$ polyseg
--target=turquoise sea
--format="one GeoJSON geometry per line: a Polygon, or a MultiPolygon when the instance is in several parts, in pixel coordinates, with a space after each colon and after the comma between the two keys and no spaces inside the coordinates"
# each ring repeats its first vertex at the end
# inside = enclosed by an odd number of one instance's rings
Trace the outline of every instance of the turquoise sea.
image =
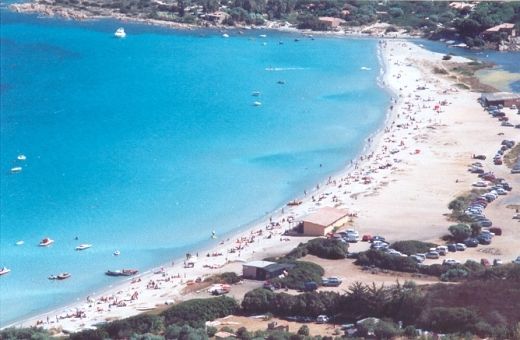
{"type": "Polygon", "coordinates": [[[113,31],[123,24],[113,21],[73,22],[12,13],[1,10],[0,130],[1,134],[0,266],[7,266],[12,272],[0,278],[0,326],[80,299],[117,281],[102,274],[108,269],[131,267],[144,270],[175,259],[188,251],[208,246],[211,229],[222,235],[241,228],[311,188],[319,181],[344,167],[362,150],[365,139],[382,125],[390,96],[376,84],[380,69],[377,54],[377,40],[345,39],[326,37],[304,38],[278,32],[251,30],[242,35],[233,30],[227,40],[217,31],[179,31],[134,24],[124,24],[128,37],[124,39],[113,38],[113,31]],[[61,272],[71,272],[70,280],[53,282],[46,277],[61,272]],[[47,249],[36,246],[43,237],[51,237],[56,243],[47,249]],[[80,243],[91,243],[94,247],[81,253],[73,250],[80,243]],[[13,175],[9,169],[20,165],[24,171],[13,175]],[[17,161],[18,154],[26,154],[26,161],[17,161]],[[116,248],[122,252],[118,258],[111,254],[116,248]],[[251,96],[252,91],[261,91],[259,98],[251,96]],[[25,245],[15,246],[17,240],[25,240],[25,245]],[[262,106],[252,105],[258,99],[262,106]]]}

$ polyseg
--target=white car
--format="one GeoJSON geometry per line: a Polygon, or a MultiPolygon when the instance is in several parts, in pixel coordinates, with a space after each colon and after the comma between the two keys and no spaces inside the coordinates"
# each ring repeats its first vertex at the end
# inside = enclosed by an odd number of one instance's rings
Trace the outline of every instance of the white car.
{"type": "Polygon", "coordinates": [[[452,259],[445,259],[442,264],[445,265],[453,265],[460,264],[460,262],[456,260],[452,259]]]}
{"type": "Polygon", "coordinates": [[[497,195],[507,195],[507,193],[504,189],[500,188],[499,188],[497,190],[496,188],[496,192],[499,194],[497,195]]]}
{"type": "Polygon", "coordinates": [[[329,322],[329,317],[325,315],[318,315],[316,319],[316,323],[321,324],[323,324],[329,322]]]}
{"type": "Polygon", "coordinates": [[[479,181],[478,182],[474,182],[472,185],[472,186],[477,187],[487,187],[487,184],[485,182],[479,181]]]}
{"type": "Polygon", "coordinates": [[[516,264],[520,264],[520,256],[518,256],[515,260],[511,261],[516,264]]]}
{"type": "Polygon", "coordinates": [[[463,243],[456,243],[456,247],[457,251],[463,251],[467,248],[465,244],[463,243]]]}

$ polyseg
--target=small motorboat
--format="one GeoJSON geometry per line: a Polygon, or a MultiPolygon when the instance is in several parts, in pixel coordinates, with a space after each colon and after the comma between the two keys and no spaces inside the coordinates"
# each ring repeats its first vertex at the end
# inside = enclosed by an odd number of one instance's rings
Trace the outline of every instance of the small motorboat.
{"type": "Polygon", "coordinates": [[[113,252],[114,257],[115,256],[119,256],[120,255],[120,251],[118,250],[117,250],[113,252]]]}
{"type": "Polygon", "coordinates": [[[114,36],[118,38],[124,38],[126,37],[126,33],[124,29],[124,28],[121,27],[119,28],[115,31],[114,36]]]}
{"type": "Polygon", "coordinates": [[[0,275],[4,275],[9,273],[11,271],[10,269],[6,267],[2,267],[0,270],[0,275]]]}
{"type": "Polygon", "coordinates": [[[277,84],[282,84],[280,85],[285,84],[285,81],[283,80],[279,80],[278,82],[277,80],[277,84]]]}
{"type": "Polygon", "coordinates": [[[361,70],[368,71],[372,70],[371,69],[371,68],[363,66],[362,68],[361,66],[361,70]]]}
{"type": "Polygon", "coordinates": [[[253,96],[257,97],[260,96],[260,92],[258,91],[253,91],[252,93],[252,97],[253,96]]]}
{"type": "Polygon", "coordinates": [[[63,280],[67,279],[71,277],[71,274],[66,272],[55,275],[52,275],[47,278],[50,280],[63,280]]]}
{"type": "Polygon", "coordinates": [[[225,38],[229,38],[229,35],[226,33],[225,33],[221,35],[223,36],[221,37],[225,38]]]}
{"type": "Polygon", "coordinates": [[[257,101],[253,102],[253,105],[256,106],[260,106],[263,104],[261,102],[257,101]]]}
{"type": "Polygon", "coordinates": [[[39,246],[40,246],[44,247],[49,246],[53,243],[54,243],[54,240],[53,240],[49,238],[44,238],[41,242],[40,240],[39,246]]]}
{"type": "Polygon", "coordinates": [[[92,247],[92,244],[82,244],[78,245],[75,249],[77,251],[79,251],[87,249],[92,247]]]}
{"type": "Polygon", "coordinates": [[[264,38],[268,37],[267,36],[266,34],[260,34],[259,37],[264,38]]]}
{"type": "Polygon", "coordinates": [[[20,173],[22,171],[22,167],[16,166],[18,167],[14,167],[10,169],[11,173],[20,173]]]}
{"type": "Polygon", "coordinates": [[[21,161],[25,161],[27,159],[25,155],[23,154],[21,154],[17,156],[17,159],[21,161]]]}
{"type": "Polygon", "coordinates": [[[113,271],[109,270],[105,273],[107,276],[132,276],[137,274],[138,272],[138,270],[132,269],[123,269],[121,270],[117,270],[113,271]]]}
{"type": "Polygon", "coordinates": [[[24,241],[22,240],[18,241],[15,243],[18,247],[19,246],[24,244],[24,241]]]}

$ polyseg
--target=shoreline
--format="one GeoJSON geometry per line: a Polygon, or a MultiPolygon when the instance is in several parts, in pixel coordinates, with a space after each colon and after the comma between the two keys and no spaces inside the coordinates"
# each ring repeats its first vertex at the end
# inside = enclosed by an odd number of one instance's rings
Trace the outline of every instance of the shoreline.
{"type": "MultiPolygon", "coordinates": [[[[330,174],[329,178],[339,177],[354,171],[356,167],[367,161],[366,156],[376,149],[387,125],[391,121],[393,113],[390,108],[393,104],[395,92],[386,85],[385,74],[388,67],[381,47],[378,43],[377,50],[379,65],[379,74],[376,81],[382,90],[389,92],[391,98],[383,120],[377,130],[367,136],[364,141],[363,146],[350,163],[341,169],[330,174]]],[[[271,218],[278,217],[282,219],[291,214],[283,211],[292,208],[284,204],[258,218],[224,234],[223,237],[228,241],[246,236],[264,225],[268,225],[271,218]]],[[[158,268],[167,268],[170,273],[173,269],[167,262],[155,266],[132,277],[100,289],[99,293],[95,293],[94,297],[111,295],[126,288],[136,278],[143,280],[153,278],[158,268]]],[[[236,259],[225,263],[225,265],[266,258],[275,254],[282,255],[290,251],[300,243],[315,238],[299,236],[291,238],[290,242],[285,241],[285,246],[281,248],[277,245],[271,245],[268,252],[264,254],[257,252],[255,248],[246,260],[236,259]]],[[[65,310],[75,309],[81,302],[76,301],[62,305],[45,312],[38,312],[3,326],[0,329],[12,327],[23,327],[34,324],[38,320],[44,320],[47,315],[59,315],[65,310]]],[[[312,196],[323,194],[328,188],[327,177],[317,183],[319,190],[315,186],[302,189],[307,195],[294,197],[292,199],[310,202],[312,196]]],[[[195,253],[207,254],[217,251],[222,244],[217,245],[208,245],[195,249],[195,253]]],[[[183,258],[179,257],[172,260],[177,269],[178,264],[183,263],[183,258]]],[[[312,211],[305,211],[293,220],[297,221],[312,211]]],[[[201,273],[198,277],[209,277],[208,273],[201,273]]],[[[289,224],[287,230],[291,229],[293,224],[289,224]]],[[[374,37],[365,37],[372,39],[374,37]]],[[[212,275],[217,273],[209,273],[212,275]]]]}
{"type": "MultiPolygon", "coordinates": [[[[461,90],[455,90],[454,82],[444,79],[440,87],[440,77],[427,74],[417,66],[406,65],[404,60],[395,60],[392,48],[378,46],[378,52],[382,56],[381,61],[385,62],[381,82],[392,95],[390,106],[381,127],[368,137],[360,154],[353,159],[351,164],[319,183],[319,189],[309,191],[306,196],[296,198],[305,201],[296,207],[282,206],[271,213],[275,225],[270,224],[268,215],[240,231],[230,232],[232,236],[223,243],[210,247],[210,252],[217,252],[234,245],[233,239],[239,239],[255,237],[254,242],[246,242],[242,252],[244,256],[233,254],[230,261],[226,258],[227,265],[221,271],[228,271],[240,266],[244,259],[264,258],[276,253],[282,254],[310,238],[298,237],[289,237],[289,241],[285,241],[286,237],[282,236],[284,228],[288,228],[291,224],[287,222],[288,216],[294,216],[294,221],[322,206],[337,205],[348,209],[354,216],[363,211],[363,205],[371,207],[373,202],[368,202],[379,190],[387,177],[395,179],[409,167],[420,168],[414,163],[414,157],[424,157],[425,150],[420,154],[428,145],[415,138],[431,131],[442,131],[446,123],[440,120],[448,117],[440,116],[457,96],[466,94],[472,101],[476,94],[461,90]],[[428,87],[433,86],[427,93],[434,94],[447,87],[450,91],[444,89],[442,99],[451,101],[435,113],[432,105],[441,101],[441,97],[429,98],[422,100],[421,117],[411,116],[409,121],[406,117],[400,117],[399,111],[404,111],[406,104],[410,112],[411,91],[408,97],[404,95],[411,90],[400,88],[399,82],[403,82],[413,87],[428,83],[428,87]],[[421,83],[403,81],[406,76],[412,79],[414,75],[403,74],[401,81],[401,71],[397,67],[412,67],[419,71],[421,83]],[[412,131],[407,131],[409,127],[399,128],[395,121],[409,123],[412,131]],[[390,171],[380,167],[384,162],[393,162],[390,171]],[[340,198],[336,201],[325,193],[330,192],[337,194],[340,198]],[[358,180],[372,176],[377,178],[367,183],[358,180]],[[435,122],[422,121],[423,116],[429,118],[435,118],[435,122]],[[375,153],[383,149],[380,156],[375,153]],[[399,147],[397,140],[402,137],[399,147]],[[420,153],[409,152],[414,149],[420,153]],[[416,122],[417,130],[412,125],[416,122]],[[271,238],[264,236],[270,233],[271,238]],[[393,149],[386,148],[389,144],[393,149]],[[386,143],[387,138],[392,141],[386,143]],[[338,179],[339,186],[335,185],[338,179]],[[317,200],[312,196],[318,196],[317,200]]],[[[179,269],[181,262],[175,258],[175,266],[164,265],[165,271],[155,275],[156,268],[139,275],[142,281],[149,280],[159,281],[166,276],[171,280],[163,283],[168,286],[176,273],[189,273],[190,277],[176,277],[170,291],[166,292],[162,288],[157,291],[163,295],[153,294],[142,282],[132,284],[130,279],[117,284],[98,295],[108,295],[119,296],[124,298],[138,291],[142,300],[154,301],[155,307],[170,298],[176,301],[182,300],[182,291],[186,285],[186,280],[204,277],[219,272],[208,269],[200,264],[220,266],[222,257],[216,256],[197,263],[192,271],[179,269]]],[[[34,325],[37,320],[44,320],[47,315],[56,313],[66,309],[86,310],[86,318],[77,320],[69,318],[59,320],[63,330],[76,330],[89,327],[104,320],[135,315],[141,312],[139,304],[130,301],[128,306],[108,311],[99,311],[83,302],[69,304],[31,318],[26,318],[22,321],[14,323],[5,327],[34,325]]],[[[441,54],[428,51],[404,41],[395,41],[386,39],[384,44],[390,43],[398,47],[421,52],[435,61],[440,61],[441,54]]],[[[422,238],[429,239],[434,230],[424,233],[418,230],[422,238]]],[[[447,188],[452,192],[451,196],[457,194],[457,189],[462,185],[457,185],[456,188],[447,188]]],[[[48,328],[56,328],[57,324],[50,323],[41,325],[48,328]]],[[[467,62],[466,58],[456,57],[461,62],[467,62]]],[[[477,102],[467,104],[473,109],[477,102]]],[[[107,304],[89,303],[94,306],[101,304],[104,308],[107,304]]],[[[408,229],[400,232],[408,235],[408,229]]],[[[441,202],[444,207],[449,202],[441,202]]],[[[153,302],[147,302],[149,308],[153,302]]],[[[448,227],[444,226],[444,234],[448,227]]],[[[457,165],[458,170],[462,165],[457,165]]],[[[417,60],[422,60],[417,56],[417,60]]]]}
{"type": "MultiPolygon", "coordinates": [[[[367,156],[377,148],[378,144],[381,140],[386,127],[394,117],[396,111],[389,108],[393,105],[395,90],[388,86],[386,76],[389,65],[386,61],[380,45],[378,44],[377,49],[378,59],[380,63],[380,70],[377,80],[378,85],[385,91],[389,92],[391,96],[389,106],[386,110],[386,114],[380,127],[365,139],[363,147],[357,155],[343,168],[331,174],[328,178],[333,178],[342,176],[356,170],[356,167],[361,166],[368,161],[367,156]]],[[[159,268],[167,267],[169,272],[174,270],[179,270],[178,266],[184,260],[181,258],[177,258],[172,261],[176,263],[174,269],[166,264],[159,265],[153,268],[143,272],[132,278],[126,279],[113,285],[100,290],[94,297],[112,295],[127,288],[136,277],[141,278],[141,280],[146,280],[155,276],[154,272],[159,268]]],[[[291,207],[284,205],[266,214],[267,216],[262,217],[238,227],[236,231],[231,231],[225,236],[229,236],[228,241],[232,238],[241,238],[263,225],[268,224],[270,218],[268,216],[283,216],[281,212],[291,207]]],[[[52,310],[40,313],[10,323],[2,328],[17,327],[22,327],[35,324],[37,320],[43,320],[50,315],[59,315],[65,310],[75,309],[82,302],[73,302],[52,309],[52,310]]],[[[307,196],[297,196],[293,200],[306,200],[309,204],[314,195],[319,195],[324,193],[328,189],[326,177],[322,181],[318,182],[319,190],[314,187],[305,189],[307,196]]],[[[271,255],[276,248],[280,254],[286,253],[295,247],[301,242],[305,242],[314,237],[292,237],[289,245],[280,250],[278,246],[274,246],[268,253],[263,254],[257,259],[262,259],[271,255]]],[[[217,251],[221,244],[214,246],[209,246],[199,249],[200,253],[211,253],[217,251]]],[[[249,261],[257,258],[253,254],[257,253],[254,249],[247,259],[249,261]]],[[[302,212],[295,220],[304,216],[310,212],[302,212]]],[[[208,274],[201,273],[200,277],[209,276],[208,274]]],[[[235,261],[230,261],[225,264],[231,264],[235,261]]],[[[185,284],[181,279],[180,285],[185,284]]]]}

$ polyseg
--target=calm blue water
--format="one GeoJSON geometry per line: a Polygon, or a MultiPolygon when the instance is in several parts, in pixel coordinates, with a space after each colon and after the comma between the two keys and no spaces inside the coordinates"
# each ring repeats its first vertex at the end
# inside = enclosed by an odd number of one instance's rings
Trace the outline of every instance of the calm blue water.
{"type": "MultiPolygon", "coordinates": [[[[486,50],[484,51],[453,47],[449,47],[445,42],[433,41],[423,39],[415,40],[416,43],[423,44],[425,48],[435,52],[444,53],[451,53],[455,55],[486,61],[496,64],[496,68],[515,73],[520,73],[520,52],[502,52],[490,50],[486,50]]],[[[512,91],[520,93],[520,82],[516,81],[508,85],[512,91]]]]}
{"type": "Polygon", "coordinates": [[[1,166],[0,264],[12,269],[11,273],[0,278],[0,325],[79,299],[115,281],[102,274],[108,269],[133,267],[144,270],[207,244],[211,229],[222,235],[264,215],[342,167],[362,149],[364,139],[381,125],[390,97],[375,84],[379,68],[376,52],[378,41],[323,38],[294,42],[291,35],[269,32],[267,39],[258,38],[259,30],[224,40],[217,31],[181,32],[144,26],[124,24],[129,37],[121,41],[111,36],[120,23],[109,21],[80,23],[23,16],[1,11],[1,166]],[[72,278],[63,282],[51,282],[46,277],[63,271],[72,272],[72,278]],[[37,243],[46,235],[57,241],[49,248],[38,248],[37,243]],[[251,91],[261,91],[262,106],[254,108],[251,91]],[[83,242],[95,244],[89,251],[76,252],[73,247],[83,242]],[[22,165],[22,173],[10,174],[10,168],[22,165]],[[27,156],[25,163],[15,160],[20,152],[27,156]],[[121,250],[121,257],[111,256],[115,249],[121,250]],[[17,240],[25,240],[25,246],[14,246],[17,240]],[[360,71],[361,66],[371,67],[372,71],[360,71]],[[282,68],[278,71],[265,71],[268,67],[282,68]]]}

